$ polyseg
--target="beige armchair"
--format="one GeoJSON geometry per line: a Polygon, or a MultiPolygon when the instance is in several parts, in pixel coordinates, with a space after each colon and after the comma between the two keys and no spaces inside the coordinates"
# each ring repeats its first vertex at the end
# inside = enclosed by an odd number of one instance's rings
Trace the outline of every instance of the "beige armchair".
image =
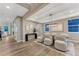
{"type": "Polygon", "coordinates": [[[37,39],[37,41],[41,43],[42,42],[44,42],[44,40],[43,36],[38,36],[37,39]]]}
{"type": "Polygon", "coordinates": [[[53,44],[53,40],[49,38],[45,38],[44,40],[44,44],[47,45],[52,45],[53,44]]]}
{"type": "Polygon", "coordinates": [[[68,48],[67,43],[67,38],[59,35],[55,35],[54,40],[55,38],[55,42],[54,47],[59,50],[63,51],[67,51],[67,46],[68,48]]]}
{"type": "Polygon", "coordinates": [[[52,45],[53,43],[53,39],[51,34],[49,33],[44,33],[44,44],[47,45],[52,45]]]}

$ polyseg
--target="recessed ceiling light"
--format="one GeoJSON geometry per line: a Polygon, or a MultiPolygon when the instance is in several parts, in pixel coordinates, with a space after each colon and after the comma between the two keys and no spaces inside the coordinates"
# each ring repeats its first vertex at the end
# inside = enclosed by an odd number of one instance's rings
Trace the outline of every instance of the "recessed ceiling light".
{"type": "Polygon", "coordinates": [[[10,9],[10,6],[6,6],[6,8],[10,9]]]}

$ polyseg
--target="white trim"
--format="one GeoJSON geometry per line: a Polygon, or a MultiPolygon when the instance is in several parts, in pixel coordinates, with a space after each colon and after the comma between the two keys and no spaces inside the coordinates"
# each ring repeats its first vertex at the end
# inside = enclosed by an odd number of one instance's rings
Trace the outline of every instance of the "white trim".
{"type": "Polygon", "coordinates": [[[79,43],[79,41],[73,40],[68,40],[68,42],[77,43],[79,43]]]}
{"type": "Polygon", "coordinates": [[[25,42],[25,40],[22,40],[22,42],[25,42]]]}
{"type": "Polygon", "coordinates": [[[16,40],[18,43],[23,41],[21,40],[16,40]]]}

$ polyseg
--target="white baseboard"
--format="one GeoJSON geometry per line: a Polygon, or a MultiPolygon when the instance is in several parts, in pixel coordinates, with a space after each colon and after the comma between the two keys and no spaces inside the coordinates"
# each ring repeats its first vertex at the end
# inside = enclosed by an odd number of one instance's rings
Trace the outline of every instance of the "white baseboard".
{"type": "Polygon", "coordinates": [[[77,43],[79,43],[79,41],[75,40],[70,40],[70,42],[77,43]]]}
{"type": "Polygon", "coordinates": [[[16,40],[18,43],[23,41],[21,40],[16,40]]]}
{"type": "Polygon", "coordinates": [[[22,40],[22,42],[25,42],[25,40],[22,40]]]}

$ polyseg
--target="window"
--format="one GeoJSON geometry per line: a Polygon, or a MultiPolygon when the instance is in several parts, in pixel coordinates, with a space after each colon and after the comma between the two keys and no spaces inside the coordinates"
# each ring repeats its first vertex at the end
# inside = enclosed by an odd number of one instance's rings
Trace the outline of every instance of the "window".
{"type": "Polygon", "coordinates": [[[68,32],[79,32],[79,19],[70,19],[72,20],[68,20],[68,32]]]}
{"type": "Polygon", "coordinates": [[[43,31],[48,32],[49,32],[49,24],[45,24],[44,28],[45,26],[45,30],[43,31]]]}
{"type": "Polygon", "coordinates": [[[8,32],[8,26],[4,26],[4,32],[8,32]]]}

